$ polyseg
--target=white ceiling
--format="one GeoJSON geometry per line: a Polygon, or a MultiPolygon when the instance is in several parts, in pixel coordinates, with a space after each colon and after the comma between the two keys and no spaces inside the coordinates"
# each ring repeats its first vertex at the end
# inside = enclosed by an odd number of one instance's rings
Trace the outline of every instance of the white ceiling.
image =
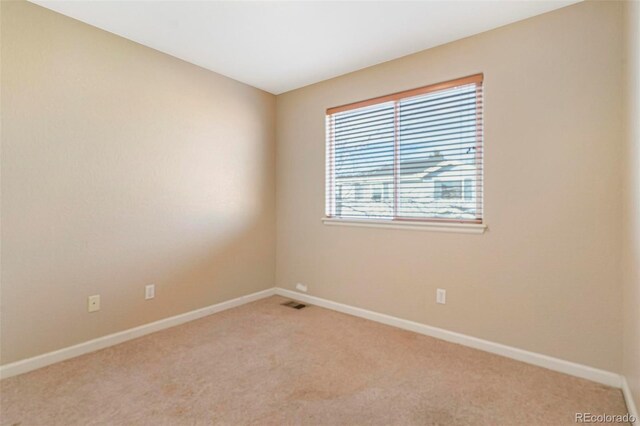
{"type": "Polygon", "coordinates": [[[577,0],[479,1],[301,1],[107,1],[85,0],[75,1],[31,0],[42,6],[232,78],[275,94],[281,93],[478,33],[575,3],[577,0]]]}

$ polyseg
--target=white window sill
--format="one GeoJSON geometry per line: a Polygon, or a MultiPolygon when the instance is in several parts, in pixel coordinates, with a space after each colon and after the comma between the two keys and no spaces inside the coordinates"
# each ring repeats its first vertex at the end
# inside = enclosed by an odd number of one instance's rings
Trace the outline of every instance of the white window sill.
{"type": "Polygon", "coordinates": [[[481,234],[486,231],[487,226],[483,224],[446,222],[407,221],[406,220],[400,221],[369,219],[330,218],[326,217],[321,219],[325,225],[338,226],[372,227],[379,228],[402,229],[443,232],[481,234]]]}

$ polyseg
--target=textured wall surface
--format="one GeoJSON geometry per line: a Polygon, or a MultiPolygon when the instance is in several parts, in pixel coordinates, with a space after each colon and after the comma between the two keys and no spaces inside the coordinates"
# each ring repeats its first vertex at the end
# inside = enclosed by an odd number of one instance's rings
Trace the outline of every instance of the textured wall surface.
{"type": "Polygon", "coordinates": [[[613,371],[621,372],[622,318],[621,311],[622,185],[622,4],[617,2],[584,2],[491,31],[280,95],[277,100],[277,284],[291,290],[297,281],[308,285],[310,294],[509,345],[613,371]],[[324,226],[320,220],[324,213],[325,109],[331,107],[481,72],[485,75],[485,217],[489,230],[483,236],[406,230],[324,226]],[[435,288],[447,289],[447,305],[435,305],[435,288]]]}
{"type": "Polygon", "coordinates": [[[586,2],[281,95],[276,97],[26,2],[2,2],[2,213],[1,362],[5,364],[273,286],[293,288],[298,281],[308,285],[310,294],[625,374],[638,398],[639,322],[640,185],[639,171],[637,3],[586,2]],[[324,112],[326,108],[480,72],[485,74],[485,217],[489,230],[483,235],[326,226],[319,221],[324,211],[324,112]],[[86,313],[86,296],[102,294],[101,312],[86,313]],[[434,304],[436,287],[448,289],[445,306],[434,304]],[[144,284],[157,284],[156,299],[144,301],[144,284]],[[276,183],[275,123],[278,136],[276,183]],[[275,224],[277,183],[277,246],[275,224]]]}
{"type": "Polygon", "coordinates": [[[2,364],[49,351],[274,286],[275,271],[275,96],[266,93],[27,2],[2,2],[2,259],[2,364]],[[102,311],[88,315],[85,300],[94,293],[102,296],[102,311]],[[156,299],[144,301],[144,285],[156,284],[156,299]]]}

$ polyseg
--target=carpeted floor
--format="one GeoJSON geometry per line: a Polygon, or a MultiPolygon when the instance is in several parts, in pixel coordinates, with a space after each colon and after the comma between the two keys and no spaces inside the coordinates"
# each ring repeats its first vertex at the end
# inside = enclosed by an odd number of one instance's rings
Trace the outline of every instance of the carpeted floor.
{"type": "Polygon", "coordinates": [[[450,343],[312,306],[299,310],[281,306],[285,298],[271,297],[148,336],[0,382],[0,424],[5,425],[178,425],[243,424],[266,425],[296,424],[325,425],[551,425],[574,424],[575,412],[623,414],[627,411],[619,390],[450,343]]]}

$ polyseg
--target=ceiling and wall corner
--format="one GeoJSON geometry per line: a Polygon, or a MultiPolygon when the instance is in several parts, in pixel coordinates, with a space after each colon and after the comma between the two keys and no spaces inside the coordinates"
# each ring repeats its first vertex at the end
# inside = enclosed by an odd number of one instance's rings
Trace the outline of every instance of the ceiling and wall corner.
{"type": "MultiPolygon", "coordinates": [[[[132,116],[149,123],[152,109],[171,118],[145,135],[145,146],[168,163],[170,158],[195,158],[202,166],[191,189],[218,176],[201,162],[229,157],[229,148],[235,161],[255,165],[262,178],[244,174],[241,189],[254,192],[268,214],[255,224],[262,238],[259,248],[254,245],[255,232],[250,228],[239,247],[233,246],[213,269],[203,254],[195,271],[180,277],[182,282],[196,277],[199,284],[188,291],[215,301],[260,287],[259,275],[274,276],[272,243],[277,235],[277,286],[290,287],[302,277],[312,294],[618,372],[621,368],[621,288],[607,285],[619,273],[621,196],[611,189],[621,182],[621,148],[602,142],[621,138],[621,70],[609,65],[621,58],[620,4],[587,2],[492,31],[485,31],[576,2],[502,2],[496,14],[493,2],[380,2],[368,13],[360,2],[328,3],[159,2],[33,2],[163,52],[274,93],[290,92],[277,98],[117,38],[17,1],[22,24],[35,16],[42,25],[22,39],[16,26],[11,28],[14,41],[37,50],[8,49],[25,64],[53,57],[47,34],[60,35],[60,46],[74,46],[66,64],[58,63],[55,74],[37,80],[47,89],[29,98],[16,97],[24,108],[35,99],[65,118],[42,130],[25,112],[12,128],[15,135],[45,135],[80,149],[85,141],[70,124],[81,114],[95,114],[77,101],[60,110],[54,99],[73,100],[77,85],[65,78],[70,64],[79,64],[74,74],[85,87],[103,95],[93,107],[109,113],[101,121],[83,120],[86,136],[104,126],[104,135],[124,131],[132,116]],[[330,230],[319,222],[323,209],[324,123],[315,120],[328,107],[473,73],[487,70],[487,108],[491,140],[487,175],[490,233],[470,241],[463,235],[416,235],[401,231],[352,229],[330,230]],[[197,130],[208,138],[225,137],[238,116],[255,123],[233,148],[201,144],[191,137],[192,149],[171,143],[197,130]],[[438,280],[449,285],[450,303],[446,312],[425,309],[438,280]],[[222,91],[234,100],[235,118],[209,102],[222,91]],[[231,285],[213,294],[205,282],[220,273],[231,285]],[[541,185],[553,207],[553,216],[536,207],[541,185]],[[131,103],[125,88],[146,87],[145,98],[131,103]],[[554,173],[539,176],[533,160],[545,161],[554,173]],[[126,53],[132,70],[104,52],[126,53]],[[242,258],[261,263],[261,270],[245,271],[242,258]],[[105,71],[103,64],[119,72],[106,75],[108,86],[95,84],[105,71]],[[156,93],[185,104],[176,111],[176,102],[158,104],[156,93]],[[456,251],[466,259],[463,266],[446,254],[456,251]],[[210,123],[210,113],[223,118],[224,123],[210,123]],[[275,150],[273,121],[277,120],[278,146],[275,150]],[[516,200],[509,194],[515,188],[524,195],[516,200]],[[277,154],[277,185],[272,182],[277,154]],[[584,208],[579,218],[572,215],[576,208],[584,208]],[[240,269],[244,278],[241,283],[234,277],[240,269]],[[278,228],[272,229],[276,207],[278,228]],[[481,32],[478,36],[442,45],[481,32]],[[579,195],[567,201],[566,192],[579,195]],[[164,71],[151,79],[155,68],[164,71]]],[[[61,328],[49,318],[61,318],[72,332],[65,343],[92,338],[126,325],[127,317],[115,324],[83,324],[81,314],[50,313],[49,296],[33,291],[45,335],[5,356],[8,361],[56,347],[49,328],[61,328]]],[[[82,168],[110,161],[119,168],[129,165],[138,176],[153,175],[158,164],[138,170],[129,154],[133,146],[139,159],[147,158],[140,144],[117,138],[117,145],[98,145],[112,156],[82,158],[82,168]]],[[[97,199],[123,220],[117,224],[148,234],[144,239],[122,233],[149,253],[158,252],[145,216],[131,213],[114,190],[115,203],[97,199]]],[[[58,266],[59,247],[52,245],[49,271],[20,271],[25,274],[56,272],[69,291],[64,303],[75,303],[76,292],[92,274],[90,261],[78,268],[58,266]]],[[[167,193],[153,188],[152,203],[169,203],[167,214],[157,219],[180,220],[177,224],[192,230],[195,218],[184,217],[184,202],[170,203],[179,191],[167,193]]],[[[45,211],[36,209],[47,197],[32,198],[16,190],[14,198],[33,207],[46,230],[46,207],[63,213],[72,203],[44,203],[45,211]]],[[[202,302],[178,298],[187,293],[173,287],[174,299],[160,311],[145,310],[145,320],[202,302]]],[[[13,237],[23,247],[40,236],[14,202],[12,215],[29,238],[13,237]]],[[[106,255],[117,252],[106,243],[96,249],[105,253],[103,284],[115,298],[120,297],[106,255]]],[[[94,193],[86,181],[63,175],[69,198],[94,193]]],[[[78,221],[68,225],[75,251],[87,256],[78,221]]],[[[79,224],[100,223],[99,234],[114,243],[100,216],[88,213],[79,224]]],[[[9,169],[16,176],[45,170],[66,158],[37,158],[45,164],[40,170],[9,169]]],[[[12,147],[22,160],[41,152],[35,144],[12,147]]],[[[27,80],[18,66],[7,74],[3,66],[3,79],[27,80]]],[[[204,193],[193,191],[193,210],[207,204],[204,193]]],[[[169,187],[187,184],[177,172],[169,187]]],[[[208,213],[195,219],[211,230],[208,213]]],[[[110,177],[108,170],[100,168],[93,180],[110,177]]],[[[160,270],[175,261],[149,262],[160,270]]],[[[11,289],[25,301],[29,289],[11,289]]],[[[31,333],[15,331],[15,341],[31,333]]],[[[18,314],[12,322],[28,323],[18,314]]],[[[35,286],[49,281],[26,280],[35,286]]],[[[175,244],[165,250],[173,256],[175,244]]],[[[147,270],[140,264],[137,276],[147,270]]]]}
{"type": "Polygon", "coordinates": [[[622,328],[620,266],[622,239],[622,113],[622,5],[618,2],[585,2],[283,94],[277,97],[277,286],[293,290],[296,282],[303,282],[314,296],[615,372],[621,372],[622,328]],[[484,72],[485,216],[488,231],[482,235],[419,232],[369,228],[323,226],[325,178],[325,124],[321,118],[327,108],[473,74],[484,72]],[[434,304],[437,288],[447,289],[447,307],[434,304]]]}
{"type": "Polygon", "coordinates": [[[383,2],[359,1],[329,2],[323,1],[297,2],[275,1],[264,2],[202,1],[72,1],[30,0],[42,6],[274,94],[278,94],[394,59],[573,4],[577,0],[489,1],[394,1],[383,2]]]}
{"type": "Polygon", "coordinates": [[[275,273],[275,96],[24,1],[1,1],[1,8],[2,198],[2,224],[0,340],[2,365],[272,287],[275,273]],[[87,296],[100,294],[102,299],[100,312],[86,313],[87,296]],[[157,287],[154,299],[145,301],[144,290],[149,283],[157,287]]]}

